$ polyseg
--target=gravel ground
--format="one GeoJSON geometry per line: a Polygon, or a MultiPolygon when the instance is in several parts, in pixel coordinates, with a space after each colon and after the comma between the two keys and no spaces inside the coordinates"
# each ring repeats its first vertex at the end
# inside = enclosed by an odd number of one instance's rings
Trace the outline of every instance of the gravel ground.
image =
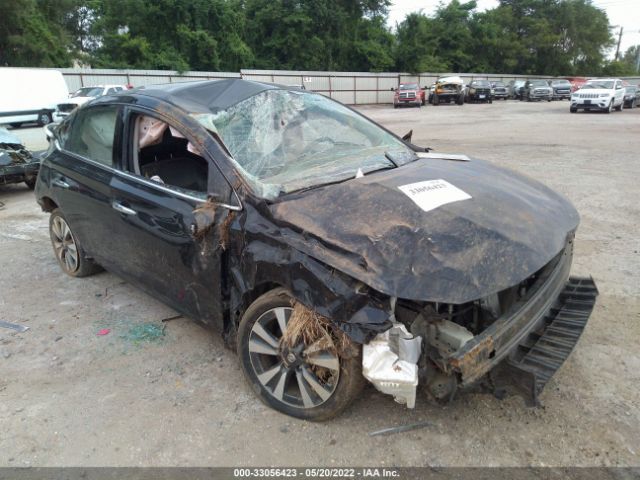
{"type": "MultiPolygon", "coordinates": [[[[434,406],[419,398],[416,410],[408,410],[369,387],[348,411],[334,421],[316,424],[291,419],[261,405],[245,384],[235,355],[225,349],[219,337],[182,318],[165,323],[164,336],[136,341],[132,327],[156,326],[176,312],[106,272],[86,279],[71,279],[62,273],[55,262],[48,238],[48,217],[39,210],[30,191],[22,185],[0,187],[0,200],[7,205],[0,211],[0,319],[30,326],[23,334],[0,328],[0,466],[219,466],[242,465],[503,466],[640,465],[640,355],[638,347],[640,328],[640,215],[638,181],[640,177],[640,110],[598,114],[569,114],[567,102],[541,103],[497,102],[492,105],[443,106],[393,110],[390,106],[363,107],[359,110],[401,135],[413,128],[414,142],[448,152],[467,153],[533,176],[569,197],[583,218],[577,238],[573,273],[594,276],[602,294],[578,347],[542,393],[543,408],[528,409],[518,397],[499,401],[488,395],[467,394],[445,407],[434,406]],[[433,422],[431,427],[386,437],[368,437],[368,431],[426,420],[433,422]],[[97,337],[98,330],[109,328],[110,334],[97,337]]],[[[45,148],[42,129],[13,130],[33,149],[45,148]]]]}

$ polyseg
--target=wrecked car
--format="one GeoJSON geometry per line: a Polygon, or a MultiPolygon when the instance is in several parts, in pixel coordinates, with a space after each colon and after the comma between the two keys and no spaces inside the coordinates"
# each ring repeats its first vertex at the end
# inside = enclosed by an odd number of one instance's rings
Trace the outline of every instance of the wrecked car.
{"type": "Polygon", "coordinates": [[[38,172],[40,165],[40,160],[33,155],[22,143],[20,139],[4,128],[0,127],[0,185],[25,182],[30,189],[34,189],[38,172]]]}
{"type": "Polygon", "coordinates": [[[464,103],[465,90],[464,81],[459,77],[444,77],[438,79],[436,82],[433,95],[430,95],[430,101],[434,106],[443,103],[449,103],[454,102],[458,105],[463,105],[464,103]]]}
{"type": "Polygon", "coordinates": [[[221,332],[227,345],[236,350],[248,384],[263,402],[288,416],[323,421],[338,414],[358,396],[365,381],[411,408],[419,396],[446,403],[465,390],[482,389],[500,396],[514,391],[536,405],[541,389],[574,348],[594,306],[597,290],[592,279],[570,277],[574,237],[580,219],[574,207],[563,197],[532,179],[462,155],[437,153],[410,143],[353,110],[320,94],[282,86],[236,79],[144,87],[103,97],[74,111],[54,132],[54,138],[44,160],[36,188],[37,201],[50,216],[50,234],[55,256],[63,271],[74,277],[84,277],[105,268],[147,291],[185,315],[221,332]]]}

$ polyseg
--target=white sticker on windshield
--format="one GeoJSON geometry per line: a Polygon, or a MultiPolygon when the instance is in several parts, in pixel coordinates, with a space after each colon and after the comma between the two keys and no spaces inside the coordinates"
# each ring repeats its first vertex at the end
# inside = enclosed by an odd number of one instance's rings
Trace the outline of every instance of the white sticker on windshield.
{"type": "Polygon", "coordinates": [[[446,181],[441,179],[424,181],[397,187],[419,206],[423,210],[427,212],[446,204],[473,198],[470,195],[446,181]]]}

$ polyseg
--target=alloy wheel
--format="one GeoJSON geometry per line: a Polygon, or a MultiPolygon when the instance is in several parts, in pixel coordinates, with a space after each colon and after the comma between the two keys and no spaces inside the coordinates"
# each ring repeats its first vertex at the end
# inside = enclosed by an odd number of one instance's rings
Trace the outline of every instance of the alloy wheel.
{"type": "Polygon", "coordinates": [[[249,337],[248,346],[250,363],[257,378],[267,392],[278,401],[293,407],[308,409],[321,405],[332,396],[338,384],[340,372],[340,360],[333,340],[327,332],[307,345],[301,341],[292,348],[285,345],[283,339],[294,308],[288,307],[277,307],[264,312],[253,324],[249,337]]]}
{"type": "Polygon", "coordinates": [[[51,226],[52,241],[55,253],[63,269],[68,273],[73,273],[78,269],[79,265],[77,244],[69,227],[65,220],[62,217],[58,216],[53,219],[51,226]]]}

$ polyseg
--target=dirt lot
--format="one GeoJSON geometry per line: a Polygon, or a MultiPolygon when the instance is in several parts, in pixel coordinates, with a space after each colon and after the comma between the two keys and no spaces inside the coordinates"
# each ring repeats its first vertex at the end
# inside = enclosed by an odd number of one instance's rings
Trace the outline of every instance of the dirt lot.
{"type": "MultiPolygon", "coordinates": [[[[401,135],[413,128],[415,142],[441,151],[465,153],[529,174],[570,197],[582,215],[573,272],[594,275],[601,293],[594,314],[577,348],[542,394],[543,408],[529,410],[518,397],[500,401],[486,395],[463,395],[444,408],[419,400],[415,410],[408,410],[371,388],[343,416],[329,423],[315,424],[290,419],[263,406],[246,387],[235,355],[224,349],[221,339],[184,318],[165,323],[164,335],[141,340],[137,335],[150,324],[161,327],[161,320],[176,313],[107,272],[84,280],[66,277],[56,265],[48,238],[48,216],[40,212],[31,192],[22,185],[0,187],[0,200],[7,205],[0,212],[0,319],[30,326],[24,334],[0,328],[0,466],[49,466],[366,465],[386,466],[503,465],[640,465],[640,203],[640,109],[610,114],[569,114],[567,102],[542,103],[498,102],[491,105],[444,106],[394,110],[390,107],[364,107],[360,110],[401,135]],[[387,437],[368,437],[371,430],[430,419],[435,426],[387,437]],[[111,328],[109,335],[97,336],[99,329],[111,328]]],[[[31,148],[43,148],[41,129],[15,130],[31,148]]]]}

